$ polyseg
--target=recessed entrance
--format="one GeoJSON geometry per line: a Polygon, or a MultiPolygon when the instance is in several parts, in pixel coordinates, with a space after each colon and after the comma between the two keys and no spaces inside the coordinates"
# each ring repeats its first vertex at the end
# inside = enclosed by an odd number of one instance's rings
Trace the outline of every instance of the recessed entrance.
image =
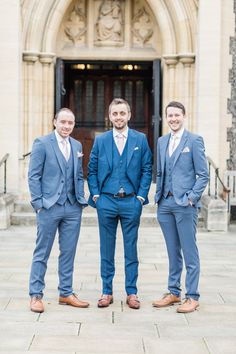
{"type": "Polygon", "coordinates": [[[153,62],[112,62],[96,61],[92,62],[76,61],[63,61],[59,59],[57,67],[57,97],[56,108],[58,109],[63,106],[68,107],[75,113],[76,123],[72,136],[83,144],[84,160],[84,168],[85,176],[87,173],[87,166],[91,149],[96,135],[112,128],[108,116],[108,108],[110,103],[114,97],[120,97],[126,99],[129,103],[131,107],[132,116],[129,123],[129,127],[145,133],[148,139],[149,144],[152,150],[154,149],[154,141],[155,137],[153,123],[154,108],[153,91],[153,62]]]}

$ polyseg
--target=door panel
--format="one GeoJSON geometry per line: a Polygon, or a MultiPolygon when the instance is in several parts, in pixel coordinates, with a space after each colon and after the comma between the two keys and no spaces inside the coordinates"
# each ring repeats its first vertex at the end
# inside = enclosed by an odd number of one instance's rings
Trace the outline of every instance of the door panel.
{"type": "Polygon", "coordinates": [[[125,99],[130,103],[132,116],[128,127],[144,132],[147,136],[151,149],[153,145],[152,112],[152,97],[151,93],[152,87],[152,63],[138,64],[136,65],[132,64],[132,70],[123,69],[125,64],[116,63],[75,64],[68,61],[65,65],[65,89],[64,104],[75,112],[76,124],[72,134],[73,137],[81,142],[83,146],[84,158],[84,169],[85,177],[87,174],[87,166],[91,149],[96,135],[112,128],[111,124],[108,117],[108,109],[110,103],[114,97],[120,97],[125,99]],[[135,66],[139,69],[134,70],[135,66]]]}

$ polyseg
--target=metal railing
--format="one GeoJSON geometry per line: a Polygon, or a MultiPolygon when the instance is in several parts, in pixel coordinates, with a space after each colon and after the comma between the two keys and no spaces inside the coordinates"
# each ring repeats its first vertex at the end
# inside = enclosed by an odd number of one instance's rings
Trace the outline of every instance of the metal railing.
{"type": "Polygon", "coordinates": [[[23,154],[21,158],[19,158],[19,160],[23,160],[31,154],[31,152],[27,152],[29,153],[23,154]]]}
{"type": "Polygon", "coordinates": [[[9,156],[8,152],[7,154],[5,154],[3,158],[0,161],[0,169],[3,164],[3,193],[6,194],[7,192],[7,160],[9,156]]]}
{"type": "Polygon", "coordinates": [[[230,189],[226,186],[225,185],[219,175],[219,169],[215,164],[211,158],[207,156],[207,158],[209,169],[209,175],[208,192],[208,196],[212,196],[216,199],[220,198],[224,200],[227,204],[228,209],[228,213],[230,211],[229,198],[230,189]]]}

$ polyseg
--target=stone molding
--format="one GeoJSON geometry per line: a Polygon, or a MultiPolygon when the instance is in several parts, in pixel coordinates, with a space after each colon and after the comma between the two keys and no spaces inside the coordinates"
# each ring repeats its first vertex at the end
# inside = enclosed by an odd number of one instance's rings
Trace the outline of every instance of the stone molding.
{"type": "Polygon", "coordinates": [[[23,54],[23,61],[24,61],[28,63],[35,63],[39,58],[39,52],[24,51],[23,54]]]}
{"type": "Polygon", "coordinates": [[[182,53],[178,54],[175,54],[163,55],[163,58],[167,66],[173,67],[177,65],[180,61],[185,67],[190,66],[195,62],[195,54],[193,53],[182,53]]]}
{"type": "Polygon", "coordinates": [[[39,56],[39,60],[42,64],[46,64],[50,65],[54,60],[56,56],[56,54],[52,53],[40,53],[39,56]]]}

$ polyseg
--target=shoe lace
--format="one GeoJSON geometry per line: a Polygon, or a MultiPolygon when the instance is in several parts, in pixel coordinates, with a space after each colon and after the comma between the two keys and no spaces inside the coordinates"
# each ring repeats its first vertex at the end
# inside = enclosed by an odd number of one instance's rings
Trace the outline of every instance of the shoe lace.
{"type": "Polygon", "coordinates": [[[191,304],[192,300],[191,302],[191,298],[185,298],[183,302],[185,304],[186,303],[191,304]]]}

